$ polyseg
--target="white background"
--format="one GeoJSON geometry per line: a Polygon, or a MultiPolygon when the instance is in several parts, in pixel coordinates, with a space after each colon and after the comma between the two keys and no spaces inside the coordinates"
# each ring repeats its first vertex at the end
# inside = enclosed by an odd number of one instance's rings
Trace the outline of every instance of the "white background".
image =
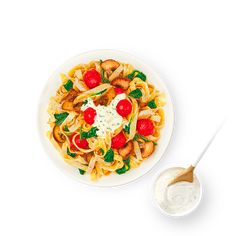
{"type": "Polygon", "coordinates": [[[236,194],[235,190],[236,166],[235,84],[236,78],[236,1],[182,0],[176,1],[130,1],[126,0],[110,1],[106,0],[94,1],[33,1],[28,0],[14,1],[0,1],[0,42],[1,120],[0,205],[0,234],[5,236],[12,235],[108,235],[190,235],[235,234],[236,194]],[[164,157],[154,170],[137,182],[124,187],[109,189],[101,189],[84,186],[65,176],[56,168],[46,155],[39,141],[36,121],[38,100],[45,83],[52,72],[68,58],[85,51],[105,48],[124,50],[137,56],[150,65],[159,73],[169,89],[173,98],[176,114],[176,124],[172,141],[164,157]],[[165,217],[151,205],[150,190],[154,176],[166,167],[178,165],[187,165],[192,162],[224,117],[228,117],[224,127],[197,169],[204,186],[203,200],[196,212],[189,216],[178,220],[165,217]]]}

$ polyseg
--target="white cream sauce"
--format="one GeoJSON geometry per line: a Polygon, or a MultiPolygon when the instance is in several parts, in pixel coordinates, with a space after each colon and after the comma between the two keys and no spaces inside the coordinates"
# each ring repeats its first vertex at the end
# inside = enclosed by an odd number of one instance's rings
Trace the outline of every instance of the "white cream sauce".
{"type": "Polygon", "coordinates": [[[175,167],[177,168],[172,168],[168,169],[161,174],[157,180],[155,184],[155,199],[161,208],[166,212],[173,215],[178,215],[186,212],[190,210],[195,207],[199,200],[200,196],[200,184],[195,175],[193,183],[187,182],[179,182],[175,184],[168,186],[170,182],[183,168],[175,167]]]}
{"type": "Polygon", "coordinates": [[[96,106],[91,98],[87,98],[87,103],[82,106],[81,109],[83,111],[90,107],[96,110],[96,115],[95,120],[92,126],[98,128],[97,135],[101,137],[106,137],[107,132],[108,133],[112,133],[113,132],[123,124],[123,117],[118,114],[116,110],[116,107],[120,100],[122,100],[126,98],[126,97],[125,93],[123,93],[118,95],[111,101],[110,105],[106,106],[100,105],[96,106]]]}

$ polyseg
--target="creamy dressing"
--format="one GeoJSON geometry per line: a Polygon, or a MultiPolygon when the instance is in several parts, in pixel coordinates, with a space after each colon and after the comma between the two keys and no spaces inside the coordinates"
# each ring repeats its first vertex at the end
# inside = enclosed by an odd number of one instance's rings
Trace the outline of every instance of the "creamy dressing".
{"type": "Polygon", "coordinates": [[[194,208],[199,201],[200,195],[200,184],[195,175],[193,183],[182,181],[169,186],[168,185],[170,182],[183,168],[177,168],[172,168],[165,171],[160,175],[155,184],[155,199],[161,208],[166,212],[173,215],[180,215],[194,208]]]}
{"type": "Polygon", "coordinates": [[[107,132],[108,133],[112,133],[113,132],[122,125],[123,121],[123,117],[118,114],[116,110],[116,107],[119,102],[120,101],[126,98],[126,97],[125,93],[123,93],[118,95],[111,101],[110,105],[106,106],[100,105],[96,106],[91,98],[87,98],[87,103],[82,106],[81,109],[83,111],[90,107],[97,111],[96,112],[95,120],[92,126],[98,128],[97,135],[101,137],[106,137],[107,132]]]}

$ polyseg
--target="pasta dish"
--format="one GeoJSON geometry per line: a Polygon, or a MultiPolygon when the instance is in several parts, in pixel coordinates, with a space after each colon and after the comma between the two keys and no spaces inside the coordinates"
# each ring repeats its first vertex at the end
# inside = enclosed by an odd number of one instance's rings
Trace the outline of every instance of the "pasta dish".
{"type": "Polygon", "coordinates": [[[165,105],[164,94],[157,89],[148,80],[148,76],[131,65],[111,59],[101,61],[92,61],[86,64],[80,64],[71,69],[67,74],[61,74],[61,83],[54,96],[50,98],[48,109],[49,118],[48,123],[50,127],[47,136],[60,153],[66,163],[78,169],[78,174],[89,174],[92,180],[97,180],[103,176],[107,176],[112,173],[121,175],[133,168],[138,167],[145,159],[149,158],[157,147],[161,129],[164,125],[164,113],[163,106],[165,105]]]}

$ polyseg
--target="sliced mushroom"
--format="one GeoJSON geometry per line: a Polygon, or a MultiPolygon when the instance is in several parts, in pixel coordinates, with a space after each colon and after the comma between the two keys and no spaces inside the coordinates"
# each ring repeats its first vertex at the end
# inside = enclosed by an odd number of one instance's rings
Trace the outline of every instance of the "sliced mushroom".
{"type": "Polygon", "coordinates": [[[60,143],[64,143],[66,139],[66,137],[61,133],[60,128],[59,126],[55,125],[53,129],[53,136],[56,141],[60,143]]]}
{"type": "Polygon", "coordinates": [[[106,60],[101,63],[101,67],[106,71],[109,72],[113,71],[119,67],[120,65],[120,63],[112,59],[107,59],[109,60],[106,60]]]}
{"type": "Polygon", "coordinates": [[[117,86],[123,88],[125,90],[127,90],[129,88],[130,80],[127,78],[115,78],[115,79],[111,81],[111,83],[113,86],[117,86]]]}
{"type": "Polygon", "coordinates": [[[73,102],[65,101],[62,105],[62,109],[69,111],[72,111],[73,109],[73,102]]]}
{"type": "Polygon", "coordinates": [[[109,105],[111,101],[115,98],[116,94],[114,88],[110,88],[108,92],[96,100],[94,102],[96,106],[99,105],[109,105]]]}
{"type": "Polygon", "coordinates": [[[124,160],[127,159],[127,158],[129,155],[133,150],[133,143],[134,142],[130,141],[128,142],[127,142],[123,148],[118,149],[119,154],[121,155],[124,160]]]}
{"type": "Polygon", "coordinates": [[[65,96],[62,100],[62,102],[65,101],[73,102],[76,97],[77,97],[78,93],[78,92],[73,89],[71,89],[67,95],[68,96],[65,96]]]}
{"type": "Polygon", "coordinates": [[[141,153],[143,158],[146,158],[152,154],[154,150],[154,143],[152,142],[145,142],[143,149],[142,147],[142,151],[141,153]]]}
{"type": "Polygon", "coordinates": [[[81,111],[81,107],[83,104],[83,102],[79,102],[75,105],[73,105],[73,110],[79,113],[81,111]]]}

